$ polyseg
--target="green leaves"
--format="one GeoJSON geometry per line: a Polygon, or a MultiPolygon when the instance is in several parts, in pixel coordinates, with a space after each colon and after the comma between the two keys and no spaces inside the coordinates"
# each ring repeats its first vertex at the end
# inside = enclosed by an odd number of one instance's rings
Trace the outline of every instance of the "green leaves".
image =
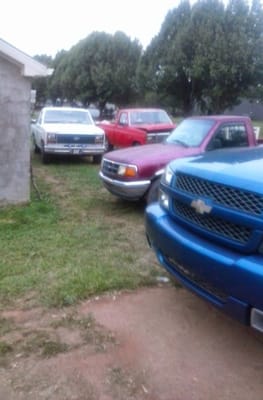
{"type": "Polygon", "coordinates": [[[194,107],[204,113],[219,113],[238,102],[239,98],[247,94],[249,87],[258,86],[262,81],[262,74],[263,50],[262,46],[263,28],[262,9],[259,0],[253,0],[250,10],[245,0],[231,0],[226,8],[220,0],[199,0],[191,8],[188,0],[181,2],[179,6],[168,13],[159,34],[151,44],[145,53],[141,64],[144,69],[148,71],[149,76],[148,80],[157,91],[162,98],[172,98],[172,102],[186,114],[191,113],[194,107]]]}
{"type": "Polygon", "coordinates": [[[70,99],[79,98],[85,103],[98,102],[102,109],[107,102],[115,102],[119,104],[126,104],[132,97],[134,93],[136,72],[138,61],[141,55],[141,47],[137,41],[132,41],[123,32],[117,32],[113,35],[102,32],[94,32],[85,39],[76,44],[60,61],[51,80],[51,88],[61,88],[63,97],[70,99]]]}

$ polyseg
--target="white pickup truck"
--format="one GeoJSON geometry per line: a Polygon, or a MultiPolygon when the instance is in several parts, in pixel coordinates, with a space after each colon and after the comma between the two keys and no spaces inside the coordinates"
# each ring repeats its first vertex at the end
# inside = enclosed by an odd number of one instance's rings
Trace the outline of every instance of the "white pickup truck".
{"type": "Polygon", "coordinates": [[[105,150],[105,135],[104,130],[97,126],[95,124],[89,110],[83,108],[61,107],[44,107],[41,111],[36,121],[32,121],[31,128],[32,137],[35,151],[41,154],[42,163],[48,163],[52,156],[58,155],[93,156],[93,161],[99,163],[105,150]]]}

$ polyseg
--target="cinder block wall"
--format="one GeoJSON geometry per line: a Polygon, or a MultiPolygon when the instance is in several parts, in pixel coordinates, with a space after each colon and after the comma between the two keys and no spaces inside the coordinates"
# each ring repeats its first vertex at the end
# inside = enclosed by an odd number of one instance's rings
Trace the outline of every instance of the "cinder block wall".
{"type": "Polygon", "coordinates": [[[0,206],[11,204],[27,203],[30,198],[30,93],[31,85],[30,80],[22,76],[19,67],[1,57],[0,54],[0,206]]]}

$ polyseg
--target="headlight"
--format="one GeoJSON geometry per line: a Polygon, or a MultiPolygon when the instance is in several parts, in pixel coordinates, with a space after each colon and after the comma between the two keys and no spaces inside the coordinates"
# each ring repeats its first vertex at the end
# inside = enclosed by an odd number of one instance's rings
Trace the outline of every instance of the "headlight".
{"type": "Polygon", "coordinates": [[[104,140],[104,136],[102,135],[97,135],[95,138],[95,144],[103,144],[104,140]]]}
{"type": "Polygon", "coordinates": [[[57,139],[56,141],[56,134],[54,133],[47,133],[47,143],[56,143],[57,139]]]}
{"type": "Polygon", "coordinates": [[[160,206],[161,206],[166,209],[169,209],[169,196],[165,192],[160,189],[159,192],[159,202],[160,206]]]}
{"type": "Polygon", "coordinates": [[[153,135],[147,135],[147,142],[148,144],[156,142],[155,141],[155,139],[153,135]]]}
{"type": "Polygon", "coordinates": [[[133,177],[136,176],[137,172],[137,167],[132,165],[120,165],[118,168],[118,175],[129,177],[133,177]]]}
{"type": "Polygon", "coordinates": [[[173,173],[173,172],[169,166],[170,165],[166,166],[166,167],[161,179],[161,182],[166,185],[170,185],[172,179],[173,173]]]}

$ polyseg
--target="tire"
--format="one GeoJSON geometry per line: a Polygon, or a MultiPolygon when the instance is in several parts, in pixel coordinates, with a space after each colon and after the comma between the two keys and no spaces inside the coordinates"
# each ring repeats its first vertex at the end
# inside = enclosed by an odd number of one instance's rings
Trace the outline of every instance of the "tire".
{"type": "Polygon", "coordinates": [[[158,201],[158,197],[160,181],[160,178],[157,178],[152,182],[150,187],[146,195],[146,201],[147,205],[152,203],[158,201]]]}
{"type": "Polygon", "coordinates": [[[139,146],[142,144],[139,142],[134,142],[133,141],[132,146],[139,146]]]}
{"type": "Polygon", "coordinates": [[[48,164],[50,161],[50,155],[46,153],[45,154],[44,148],[42,145],[41,150],[41,160],[43,164],[48,164]]]}
{"type": "Polygon", "coordinates": [[[35,154],[39,154],[40,153],[40,149],[39,148],[35,143],[34,148],[34,152],[35,154]]]}
{"type": "Polygon", "coordinates": [[[34,152],[35,154],[39,154],[40,152],[40,150],[36,143],[36,141],[34,136],[33,134],[32,139],[34,152]]]}
{"type": "Polygon", "coordinates": [[[105,152],[108,152],[113,150],[114,148],[114,146],[109,142],[107,137],[105,137],[105,152]]]}

